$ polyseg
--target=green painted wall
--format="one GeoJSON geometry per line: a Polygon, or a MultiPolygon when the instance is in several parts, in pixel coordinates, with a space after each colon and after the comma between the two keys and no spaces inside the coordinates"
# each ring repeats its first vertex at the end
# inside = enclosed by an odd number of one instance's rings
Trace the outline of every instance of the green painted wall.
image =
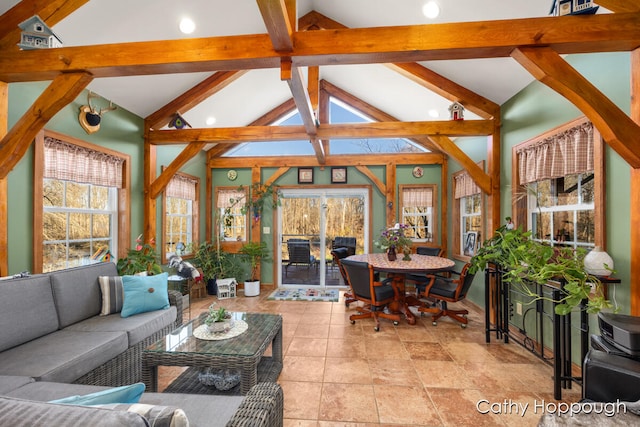
{"type": "MultiPolygon", "coordinates": [[[[535,81],[502,106],[502,146],[501,161],[502,173],[501,212],[503,217],[511,215],[511,149],[515,145],[583,115],[575,106],[543,84],[535,81]]],[[[614,259],[616,274],[623,282],[616,287],[615,297],[623,313],[628,313],[630,309],[629,292],[630,262],[629,252],[630,248],[629,217],[630,167],[620,156],[607,146],[606,151],[606,213],[607,251],[614,259]]],[[[567,57],[567,61],[628,115],[630,110],[630,55],[626,53],[593,54],[575,55],[567,57]]]]}
{"type": "MultiPolygon", "coordinates": [[[[142,231],[143,223],[143,120],[123,108],[119,108],[104,115],[99,132],[88,135],[78,124],[78,112],[81,105],[86,104],[86,91],[52,118],[45,128],[126,154],[131,157],[131,245],[142,231]]],[[[8,176],[9,197],[8,228],[9,251],[8,260],[9,274],[13,274],[26,270],[32,271],[33,203],[32,197],[33,185],[33,150],[31,146],[27,153],[8,176]]],[[[13,83],[9,85],[9,108],[8,123],[9,129],[14,125],[48,85],[47,81],[37,83],[13,83]]],[[[205,201],[205,154],[200,154],[190,161],[181,169],[186,173],[201,177],[201,200],[205,201]]],[[[157,150],[158,174],[162,165],[167,165],[181,150],[183,146],[159,146],[157,150]]],[[[201,217],[200,232],[204,237],[204,203],[201,203],[201,217]]],[[[155,241],[160,241],[161,226],[162,222],[158,221],[158,233],[155,241]]],[[[158,198],[158,216],[161,209],[161,198],[158,198]]],[[[98,100],[101,106],[104,100],[98,100]]]]}

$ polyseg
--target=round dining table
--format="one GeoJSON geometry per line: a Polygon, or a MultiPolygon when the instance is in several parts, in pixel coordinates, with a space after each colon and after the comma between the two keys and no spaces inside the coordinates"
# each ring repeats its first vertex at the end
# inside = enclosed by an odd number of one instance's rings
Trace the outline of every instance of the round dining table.
{"type": "Polygon", "coordinates": [[[403,260],[401,254],[395,261],[389,261],[386,253],[372,253],[348,256],[347,259],[361,262],[365,262],[371,265],[375,271],[381,272],[386,274],[387,278],[391,279],[391,284],[394,288],[396,297],[394,303],[390,306],[390,310],[397,312],[401,312],[405,317],[410,325],[416,324],[416,318],[409,308],[405,292],[405,282],[406,274],[412,274],[425,275],[448,271],[452,270],[455,265],[454,261],[448,258],[415,254],[410,254],[411,260],[403,260]]]}

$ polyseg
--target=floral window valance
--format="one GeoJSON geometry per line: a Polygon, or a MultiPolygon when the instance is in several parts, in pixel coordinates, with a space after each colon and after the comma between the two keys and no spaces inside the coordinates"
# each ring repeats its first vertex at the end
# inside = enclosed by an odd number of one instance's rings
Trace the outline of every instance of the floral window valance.
{"type": "Polygon", "coordinates": [[[593,171],[594,167],[594,130],[592,122],[586,122],[558,134],[546,137],[538,141],[528,144],[524,147],[517,149],[519,177],[521,185],[546,179],[562,177],[567,175],[593,171]]]}
{"type": "Polygon", "coordinates": [[[105,153],[72,144],[50,137],[44,137],[44,177],[46,178],[111,187],[122,188],[122,171],[124,159],[105,153]]]}

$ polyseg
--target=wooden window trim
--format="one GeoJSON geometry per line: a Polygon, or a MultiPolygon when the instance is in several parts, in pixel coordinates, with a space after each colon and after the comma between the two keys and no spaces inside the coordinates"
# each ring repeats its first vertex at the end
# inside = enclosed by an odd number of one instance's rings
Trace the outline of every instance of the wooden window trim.
{"type": "MultiPolygon", "coordinates": [[[[245,215],[245,236],[244,241],[220,241],[220,245],[221,249],[231,253],[235,253],[239,252],[240,248],[249,241],[249,233],[252,228],[251,225],[249,211],[245,215]]],[[[216,219],[219,214],[218,198],[220,191],[229,190],[239,190],[238,186],[215,186],[214,202],[213,224],[212,230],[215,236],[213,239],[217,239],[219,235],[219,227],[216,219]]],[[[249,197],[248,191],[250,187],[242,186],[243,190],[245,193],[245,198],[249,197]]]]}
{"type": "MultiPolygon", "coordinates": [[[[196,182],[195,187],[195,199],[192,206],[192,241],[194,244],[199,241],[199,216],[200,194],[200,178],[186,173],[179,172],[174,175],[179,175],[193,180],[196,182]]],[[[161,248],[162,265],[168,263],[166,249],[166,220],[167,210],[166,191],[163,191],[162,204],[162,217],[161,248]]],[[[192,254],[186,254],[181,257],[184,259],[193,258],[196,248],[194,248],[192,254]]],[[[161,168],[164,170],[165,166],[161,168]]]]}
{"type": "Polygon", "coordinates": [[[119,258],[125,257],[130,244],[130,218],[131,192],[130,188],[131,178],[131,161],[130,156],[119,152],[50,130],[43,130],[36,135],[34,143],[33,200],[33,252],[32,273],[41,273],[43,258],[42,248],[43,242],[42,234],[43,224],[43,214],[44,154],[44,143],[45,137],[50,137],[82,147],[101,152],[120,158],[124,161],[122,170],[123,170],[122,188],[117,190],[118,208],[118,233],[117,237],[118,253],[113,255],[119,258]]]}
{"type": "Polygon", "coordinates": [[[401,219],[403,209],[402,198],[403,190],[409,188],[430,188],[432,191],[432,216],[431,220],[433,224],[432,227],[432,237],[431,242],[413,241],[412,248],[419,246],[438,246],[442,240],[438,233],[438,208],[439,204],[438,193],[438,188],[437,184],[398,184],[398,215],[401,219]]]}
{"type": "MultiPolygon", "coordinates": [[[[519,185],[518,150],[541,140],[566,131],[587,122],[587,118],[583,116],[559,126],[512,147],[512,218],[516,227],[520,226],[525,230],[531,229],[528,223],[527,197],[518,197],[526,192],[525,186],[519,185]]],[[[605,165],[606,161],[605,144],[598,130],[594,127],[594,221],[595,237],[594,244],[606,250],[606,184],[605,165]]]]}
{"type": "MultiPolygon", "coordinates": [[[[464,173],[469,173],[463,169],[452,174],[452,219],[453,223],[452,244],[452,258],[464,262],[470,262],[471,257],[464,255],[460,250],[462,235],[461,237],[460,229],[461,213],[459,199],[454,198],[456,188],[455,187],[456,182],[455,177],[464,173]]],[[[485,193],[481,191],[481,217],[483,218],[481,230],[481,239],[482,241],[487,239],[486,230],[486,220],[487,216],[485,214],[487,206],[487,198],[485,193]]],[[[476,163],[482,170],[485,170],[485,161],[483,160],[476,163]]]]}

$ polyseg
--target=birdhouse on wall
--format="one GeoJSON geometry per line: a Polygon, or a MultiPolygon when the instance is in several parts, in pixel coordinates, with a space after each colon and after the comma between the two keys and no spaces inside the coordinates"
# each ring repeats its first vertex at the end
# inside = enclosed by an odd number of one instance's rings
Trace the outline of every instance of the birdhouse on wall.
{"type": "Polygon", "coordinates": [[[556,16],[574,15],[583,14],[595,14],[599,7],[591,0],[553,0],[550,14],[556,16]]]}
{"type": "Polygon", "coordinates": [[[61,40],[44,22],[37,14],[19,24],[19,28],[22,30],[20,43],[18,45],[22,50],[44,49],[62,47],[63,45],[61,40]]]}
{"type": "Polygon", "coordinates": [[[168,125],[170,127],[172,127],[176,129],[182,129],[186,126],[187,126],[192,129],[192,127],[177,111],[172,117],[168,125]]]}
{"type": "Polygon", "coordinates": [[[452,104],[448,107],[450,114],[450,120],[464,120],[464,107],[457,101],[452,104]]]}

